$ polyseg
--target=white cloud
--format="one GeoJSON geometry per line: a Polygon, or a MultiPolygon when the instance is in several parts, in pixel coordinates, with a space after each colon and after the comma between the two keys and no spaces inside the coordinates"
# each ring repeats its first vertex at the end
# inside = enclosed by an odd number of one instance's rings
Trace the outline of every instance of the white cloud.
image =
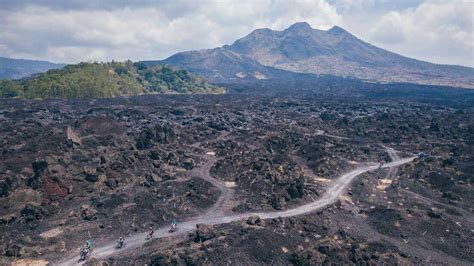
{"type": "Polygon", "coordinates": [[[307,21],[315,28],[326,29],[339,24],[363,39],[394,51],[421,59],[447,63],[474,64],[467,61],[472,52],[472,4],[465,2],[427,2],[422,4],[409,0],[394,1],[382,0],[293,0],[243,0],[239,1],[223,0],[128,1],[122,0],[84,1],[74,0],[61,2],[55,1],[26,1],[4,0],[0,9],[0,56],[45,59],[60,62],[75,62],[87,60],[161,59],[180,51],[215,47],[230,43],[257,28],[267,27],[280,30],[298,21],[307,21]]]}
{"type": "Polygon", "coordinates": [[[443,63],[450,63],[470,65],[474,66],[474,49],[473,10],[474,2],[466,1],[427,1],[417,7],[399,11],[392,11],[382,15],[368,33],[368,38],[378,44],[408,56],[416,57],[421,59],[443,63]]]}
{"type": "Polygon", "coordinates": [[[298,21],[308,21],[315,26],[329,27],[341,21],[334,7],[321,0],[300,0],[293,3],[284,0],[244,1],[167,1],[151,3],[144,0],[135,6],[129,5],[123,8],[116,6],[112,8],[99,8],[92,2],[86,2],[82,5],[74,0],[70,5],[55,6],[52,2],[42,6],[32,3],[23,5],[13,4],[11,8],[0,12],[1,19],[0,54],[4,56],[43,59],[61,62],[74,62],[88,60],[161,59],[179,51],[214,47],[229,43],[258,27],[270,27],[281,30],[298,21]]]}
{"type": "Polygon", "coordinates": [[[400,26],[404,23],[402,15],[398,12],[393,11],[384,15],[379,19],[377,24],[369,31],[369,33],[373,39],[385,44],[398,44],[406,41],[405,30],[400,26]]]}
{"type": "Polygon", "coordinates": [[[295,22],[306,21],[314,27],[321,29],[327,29],[341,22],[342,18],[337,12],[335,7],[329,4],[325,1],[314,1],[308,0],[290,1],[281,0],[273,2],[274,5],[267,17],[272,21],[267,21],[270,28],[277,29],[282,29],[286,28],[295,22]]]}

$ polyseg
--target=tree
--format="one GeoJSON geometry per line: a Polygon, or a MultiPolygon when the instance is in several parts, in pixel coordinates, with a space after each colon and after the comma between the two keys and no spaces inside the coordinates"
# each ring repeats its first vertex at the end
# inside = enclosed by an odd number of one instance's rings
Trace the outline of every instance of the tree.
{"type": "Polygon", "coordinates": [[[5,79],[0,81],[0,97],[4,98],[8,98],[19,97],[23,96],[23,90],[22,86],[19,85],[13,81],[5,79]]]}

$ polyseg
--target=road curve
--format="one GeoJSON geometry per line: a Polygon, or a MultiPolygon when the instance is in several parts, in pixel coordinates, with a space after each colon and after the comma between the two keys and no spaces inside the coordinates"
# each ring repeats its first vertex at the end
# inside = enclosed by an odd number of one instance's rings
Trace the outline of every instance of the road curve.
{"type": "MultiPolygon", "coordinates": [[[[268,219],[280,217],[287,217],[305,214],[321,209],[335,202],[339,196],[343,194],[354,179],[358,176],[364,173],[379,169],[379,164],[374,163],[370,163],[357,168],[347,173],[342,175],[333,181],[323,195],[313,202],[288,210],[271,212],[252,212],[240,214],[228,215],[224,215],[220,212],[214,213],[209,212],[190,220],[180,223],[178,232],[172,233],[168,233],[169,227],[162,227],[155,232],[155,238],[161,238],[173,235],[181,235],[189,232],[195,230],[197,224],[221,224],[248,218],[248,217],[256,215],[263,219],[268,219]]],[[[125,238],[126,246],[119,251],[115,249],[116,243],[112,242],[100,247],[95,248],[92,257],[100,259],[123,251],[137,248],[144,244],[147,233],[138,233],[129,237],[125,238]]],[[[412,161],[415,157],[410,157],[393,161],[382,165],[381,168],[392,168],[412,161]]],[[[53,265],[80,265],[79,261],[79,256],[75,256],[53,265]]]]}

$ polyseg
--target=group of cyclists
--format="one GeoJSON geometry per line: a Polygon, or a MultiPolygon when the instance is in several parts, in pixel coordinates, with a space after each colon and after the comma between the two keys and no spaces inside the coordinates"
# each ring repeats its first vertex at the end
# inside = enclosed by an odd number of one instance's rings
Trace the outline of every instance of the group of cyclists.
{"type": "MultiPolygon", "coordinates": [[[[80,261],[82,261],[86,260],[88,256],[92,253],[93,249],[93,244],[92,240],[87,240],[82,249],[81,248],[80,261]]],[[[119,249],[123,248],[125,245],[125,241],[123,237],[120,237],[117,242],[116,248],[119,249]]],[[[171,233],[175,232],[177,229],[177,223],[174,219],[171,223],[171,227],[169,231],[171,233]]],[[[154,230],[153,226],[150,227],[150,231],[148,234],[146,238],[146,240],[150,240],[153,238],[154,234],[154,230]]]]}
{"type": "MultiPolygon", "coordinates": [[[[172,233],[176,231],[177,229],[177,224],[176,220],[173,220],[171,223],[171,227],[169,231],[169,233],[172,233]]],[[[154,234],[154,229],[151,225],[150,230],[150,232],[148,234],[146,238],[146,240],[149,240],[153,238],[154,234]]]]}

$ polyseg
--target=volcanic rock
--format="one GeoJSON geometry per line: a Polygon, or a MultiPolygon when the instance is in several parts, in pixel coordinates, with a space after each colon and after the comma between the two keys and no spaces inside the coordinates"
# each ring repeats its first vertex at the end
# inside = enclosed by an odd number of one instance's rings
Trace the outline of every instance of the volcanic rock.
{"type": "Polygon", "coordinates": [[[430,208],[427,213],[429,217],[438,219],[442,217],[443,211],[437,208],[433,208],[435,207],[431,208],[430,208]]]}
{"type": "Polygon", "coordinates": [[[36,161],[32,163],[32,168],[34,173],[32,177],[31,178],[27,180],[27,185],[34,189],[38,189],[40,184],[40,180],[41,178],[44,174],[48,167],[48,163],[46,161],[40,160],[42,161],[36,161]]]}
{"type": "Polygon", "coordinates": [[[21,210],[21,215],[25,222],[30,222],[34,221],[39,220],[42,218],[42,212],[40,207],[35,206],[28,204],[21,210]]]}
{"type": "Polygon", "coordinates": [[[23,251],[24,252],[22,247],[18,245],[14,244],[8,244],[6,248],[4,250],[3,255],[9,257],[20,257],[23,255],[23,251]]]}
{"type": "Polygon", "coordinates": [[[253,215],[249,217],[246,222],[248,223],[246,224],[253,225],[260,224],[261,222],[261,221],[260,217],[256,215],[253,215]]]}
{"type": "Polygon", "coordinates": [[[215,234],[213,225],[199,224],[196,225],[197,230],[196,231],[194,241],[197,242],[204,242],[215,237],[217,235],[215,234]]]}
{"type": "Polygon", "coordinates": [[[81,217],[86,220],[94,220],[98,218],[96,216],[97,214],[98,213],[96,209],[91,206],[85,205],[83,205],[82,204],[80,214],[81,212],[81,217]]]}

